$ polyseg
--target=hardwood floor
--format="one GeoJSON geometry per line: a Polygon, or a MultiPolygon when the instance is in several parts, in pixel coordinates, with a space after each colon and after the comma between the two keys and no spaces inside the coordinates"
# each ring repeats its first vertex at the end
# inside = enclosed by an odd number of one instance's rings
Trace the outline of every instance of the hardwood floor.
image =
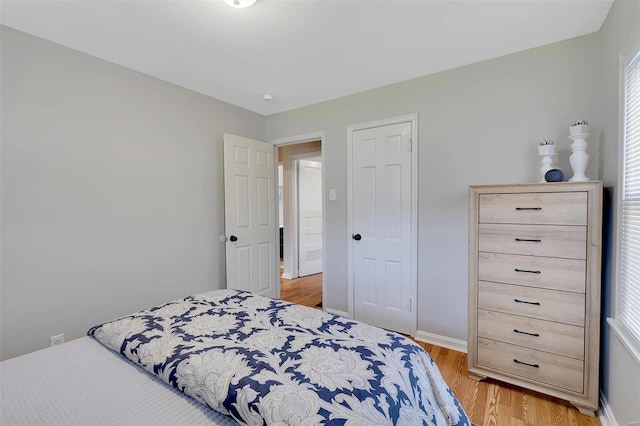
{"type": "Polygon", "coordinates": [[[322,273],[304,277],[291,280],[281,279],[281,289],[280,298],[283,300],[292,302],[320,309],[322,308],[315,306],[322,301],[322,273]]]}
{"type": "Polygon", "coordinates": [[[562,400],[504,383],[491,380],[486,380],[478,382],[468,378],[466,354],[421,342],[417,342],[429,353],[438,366],[444,378],[460,401],[472,422],[480,426],[499,425],[521,426],[582,425],[601,425],[599,419],[583,415],[574,407],[562,400]]]}
{"type": "MultiPolygon", "coordinates": [[[[601,425],[599,419],[585,416],[565,401],[504,383],[491,380],[477,382],[468,378],[466,354],[421,342],[417,342],[429,353],[439,367],[443,377],[458,398],[473,423],[479,426],[563,426],[567,425],[578,426],[601,425]]],[[[313,307],[322,300],[322,273],[293,280],[281,280],[281,299],[313,307]]]]}

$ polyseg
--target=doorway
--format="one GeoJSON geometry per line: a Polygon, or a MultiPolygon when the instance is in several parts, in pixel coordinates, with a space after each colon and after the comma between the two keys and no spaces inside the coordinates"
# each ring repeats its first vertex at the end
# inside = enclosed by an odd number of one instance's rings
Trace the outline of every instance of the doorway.
{"type": "Polygon", "coordinates": [[[316,134],[271,141],[277,148],[278,163],[282,166],[282,174],[278,173],[277,190],[283,195],[277,201],[283,200],[278,212],[280,217],[282,249],[281,266],[281,299],[313,307],[322,307],[324,292],[325,239],[324,234],[325,217],[324,176],[323,163],[324,157],[323,146],[324,132],[316,134]]]}

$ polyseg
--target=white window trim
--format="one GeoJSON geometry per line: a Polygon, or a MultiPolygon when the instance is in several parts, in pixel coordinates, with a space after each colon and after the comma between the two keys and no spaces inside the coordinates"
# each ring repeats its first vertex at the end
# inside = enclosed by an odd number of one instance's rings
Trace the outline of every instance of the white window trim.
{"type": "Polygon", "coordinates": [[[614,318],[607,318],[607,321],[616,336],[621,343],[627,350],[635,361],[640,365],[640,347],[637,341],[634,336],[630,333],[625,325],[618,320],[614,318]]]}
{"type": "Polygon", "coordinates": [[[619,308],[621,265],[621,251],[619,242],[622,231],[622,218],[623,212],[622,205],[623,197],[622,190],[624,178],[624,168],[625,120],[626,70],[626,64],[634,59],[640,50],[640,42],[624,55],[620,55],[619,78],[619,97],[618,150],[618,170],[616,198],[615,202],[616,218],[616,233],[614,237],[614,276],[612,277],[613,289],[613,298],[615,305],[614,314],[614,318],[607,318],[607,321],[616,337],[627,350],[639,366],[640,364],[640,341],[630,331],[624,323],[617,319],[619,312],[619,308]]]}

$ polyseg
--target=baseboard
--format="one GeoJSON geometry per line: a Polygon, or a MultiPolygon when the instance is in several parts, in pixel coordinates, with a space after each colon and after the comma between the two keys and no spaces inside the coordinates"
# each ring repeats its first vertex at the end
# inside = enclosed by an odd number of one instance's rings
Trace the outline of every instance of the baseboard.
{"type": "Polygon", "coordinates": [[[598,416],[601,422],[602,426],[619,426],[614,416],[610,406],[604,394],[600,390],[600,406],[598,412],[598,416]]]}
{"type": "Polygon", "coordinates": [[[419,330],[418,329],[414,338],[419,341],[443,347],[454,350],[460,352],[467,353],[467,342],[465,341],[452,338],[445,336],[440,335],[419,330]]]}
{"type": "Polygon", "coordinates": [[[325,312],[339,316],[347,318],[350,318],[348,313],[346,312],[325,307],[324,310],[325,312]]]}
{"type": "Polygon", "coordinates": [[[293,279],[293,278],[292,274],[285,272],[281,275],[282,280],[283,279],[285,279],[289,280],[293,279]]]}

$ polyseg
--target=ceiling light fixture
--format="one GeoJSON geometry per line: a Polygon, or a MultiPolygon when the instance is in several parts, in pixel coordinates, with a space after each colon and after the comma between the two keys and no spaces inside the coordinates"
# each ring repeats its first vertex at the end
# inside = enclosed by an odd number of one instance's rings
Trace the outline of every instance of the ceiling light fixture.
{"type": "Polygon", "coordinates": [[[252,5],[257,1],[255,0],[223,0],[225,3],[233,7],[238,8],[244,8],[248,7],[252,5]]]}
{"type": "Polygon", "coordinates": [[[272,95],[266,94],[263,97],[263,101],[267,102],[269,103],[274,101],[274,97],[272,95]]]}

